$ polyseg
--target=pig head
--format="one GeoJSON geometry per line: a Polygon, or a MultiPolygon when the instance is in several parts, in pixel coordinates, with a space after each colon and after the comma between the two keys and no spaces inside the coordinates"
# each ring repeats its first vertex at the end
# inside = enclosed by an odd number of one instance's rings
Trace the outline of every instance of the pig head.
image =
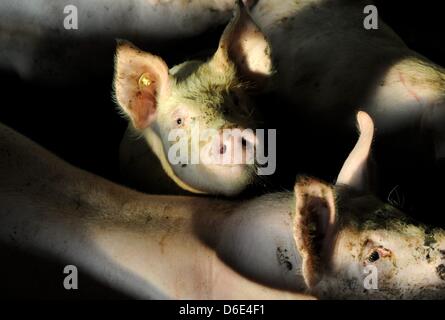
{"type": "Polygon", "coordinates": [[[445,233],[442,229],[425,226],[411,219],[395,208],[383,202],[366,192],[367,174],[367,160],[373,136],[373,126],[370,118],[364,113],[358,115],[361,137],[355,148],[351,153],[338,177],[336,187],[313,179],[305,178],[298,180],[295,186],[295,214],[294,225],[296,245],[302,258],[302,272],[309,292],[320,298],[375,299],[443,299],[445,295],[445,233]]]}
{"type": "MultiPolygon", "coordinates": [[[[250,104],[247,93],[256,87],[263,85],[272,72],[269,46],[264,36],[246,13],[238,8],[234,17],[223,33],[216,53],[207,61],[187,61],[170,69],[161,58],[140,50],[127,42],[119,41],[117,49],[114,85],[116,100],[124,114],[128,117],[135,132],[144,138],[161,163],[166,174],[182,188],[191,192],[230,195],[236,195],[252,182],[254,175],[254,165],[245,162],[238,164],[229,162],[224,164],[213,164],[200,153],[198,163],[182,162],[172,164],[168,157],[169,150],[175,142],[169,136],[172,130],[182,130],[188,143],[186,149],[191,150],[191,141],[195,127],[201,131],[211,129],[222,135],[223,129],[237,129],[241,130],[255,128],[257,115],[250,104]]],[[[255,147],[256,143],[255,134],[237,139],[220,139],[218,144],[210,142],[199,142],[202,148],[211,155],[221,155],[232,152],[236,147],[241,145],[243,149],[255,147]]]]}

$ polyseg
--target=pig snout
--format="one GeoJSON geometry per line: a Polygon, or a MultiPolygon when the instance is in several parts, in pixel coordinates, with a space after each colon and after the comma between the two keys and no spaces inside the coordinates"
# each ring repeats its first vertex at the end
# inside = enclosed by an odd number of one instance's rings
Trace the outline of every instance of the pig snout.
{"type": "Polygon", "coordinates": [[[258,143],[255,133],[251,130],[246,130],[242,128],[221,129],[211,142],[211,154],[216,164],[236,165],[243,164],[254,164],[254,158],[255,149],[258,143]]]}

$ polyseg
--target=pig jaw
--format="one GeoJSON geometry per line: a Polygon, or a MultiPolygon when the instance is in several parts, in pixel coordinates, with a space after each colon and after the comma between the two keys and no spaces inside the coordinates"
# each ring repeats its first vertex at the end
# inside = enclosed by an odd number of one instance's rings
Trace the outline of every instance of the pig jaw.
{"type": "Polygon", "coordinates": [[[349,225],[345,227],[338,233],[330,265],[326,266],[325,274],[321,281],[310,292],[320,298],[369,299],[445,299],[445,234],[443,230],[428,231],[422,226],[406,225],[400,220],[400,225],[391,230],[385,229],[362,229],[349,225]],[[369,288],[369,283],[366,279],[372,269],[377,270],[377,288],[369,288]],[[378,260],[374,251],[379,253],[378,260]]]}
{"type": "Polygon", "coordinates": [[[251,184],[254,178],[253,170],[247,165],[225,166],[208,166],[200,164],[196,165],[189,165],[185,168],[178,166],[173,167],[174,171],[186,181],[199,190],[205,190],[209,193],[214,194],[218,194],[228,196],[235,196],[243,191],[247,185],[251,184]]]}

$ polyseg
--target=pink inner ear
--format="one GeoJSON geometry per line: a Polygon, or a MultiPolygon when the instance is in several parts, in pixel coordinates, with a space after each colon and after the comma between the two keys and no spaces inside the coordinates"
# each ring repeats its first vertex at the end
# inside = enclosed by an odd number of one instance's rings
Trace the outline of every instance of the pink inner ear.
{"type": "Polygon", "coordinates": [[[129,105],[130,113],[132,113],[132,117],[135,128],[141,130],[149,126],[154,119],[156,111],[156,93],[154,88],[150,89],[145,89],[145,90],[137,92],[134,100],[130,101],[129,105]]]}

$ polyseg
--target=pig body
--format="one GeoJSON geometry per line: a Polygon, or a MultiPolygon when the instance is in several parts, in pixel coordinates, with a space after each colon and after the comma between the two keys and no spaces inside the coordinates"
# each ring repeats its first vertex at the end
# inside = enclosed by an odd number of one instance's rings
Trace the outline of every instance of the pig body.
{"type": "MultiPolygon", "coordinates": [[[[57,262],[74,265],[78,268],[81,281],[89,276],[131,297],[149,299],[298,299],[311,297],[298,292],[298,285],[303,286],[303,279],[298,274],[299,257],[293,241],[288,210],[291,204],[291,194],[274,196],[264,199],[265,203],[274,203],[274,214],[265,211],[258,216],[255,209],[245,216],[240,202],[191,197],[147,195],[135,192],[73,167],[54,156],[31,141],[2,125],[0,129],[0,178],[0,241],[3,246],[31,254],[36,252],[57,262]],[[294,266],[291,271],[283,261],[276,259],[277,247],[281,248],[286,257],[286,261],[294,266]],[[233,253],[242,248],[244,263],[240,264],[233,253]],[[259,249],[256,240],[261,240],[264,245],[259,249]],[[246,241],[246,246],[239,246],[239,241],[246,241]],[[226,264],[228,258],[235,267],[226,264]],[[245,276],[252,273],[256,279],[245,276]]],[[[11,282],[11,288],[3,291],[15,296],[26,286],[22,292],[35,293],[42,287],[30,288],[28,282],[22,283],[20,273],[11,282]]],[[[2,269],[19,262],[4,256],[2,269]]],[[[49,282],[56,278],[62,280],[59,273],[47,274],[49,282]]],[[[81,282],[79,291],[86,290],[87,282],[81,282]]],[[[1,288],[8,289],[4,281],[1,288]]],[[[7,255],[8,250],[2,250],[3,254],[7,255]]]]}
{"type": "MultiPolygon", "coordinates": [[[[408,48],[400,38],[382,21],[378,20],[378,29],[366,30],[363,23],[367,15],[363,11],[370,1],[326,1],[322,0],[280,1],[260,0],[252,10],[251,15],[269,39],[277,72],[273,90],[290,101],[290,109],[282,112],[290,117],[297,117],[303,114],[317,123],[323,123],[328,130],[340,130],[349,122],[357,107],[371,114],[379,129],[379,136],[390,135],[408,129],[417,131],[416,135],[420,136],[426,133],[432,133],[436,159],[444,158],[445,98],[445,73],[444,69],[408,48]]],[[[322,135],[320,125],[315,125],[314,135],[322,135]]],[[[404,145],[414,145],[413,141],[404,141],[404,145]]]]}

